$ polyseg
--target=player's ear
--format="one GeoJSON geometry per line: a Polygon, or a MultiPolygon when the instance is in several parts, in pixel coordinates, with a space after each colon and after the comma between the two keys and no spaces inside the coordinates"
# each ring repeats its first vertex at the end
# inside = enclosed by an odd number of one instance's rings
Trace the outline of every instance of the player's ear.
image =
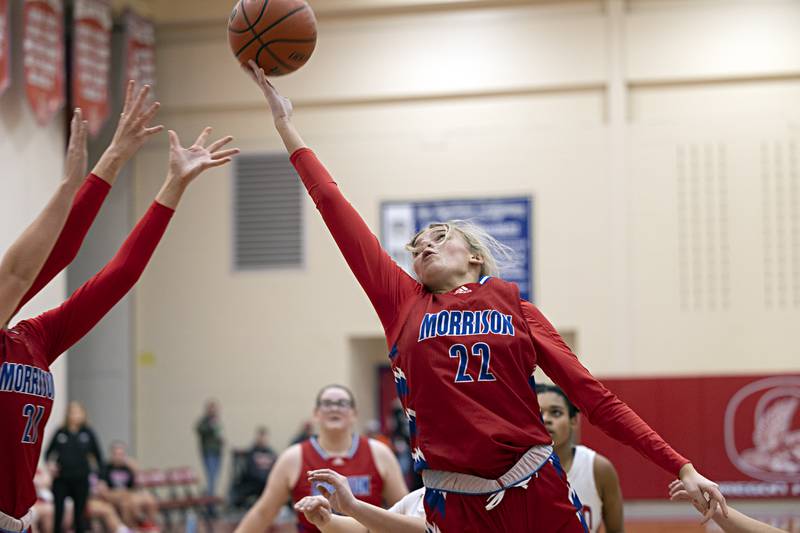
{"type": "Polygon", "coordinates": [[[479,254],[473,253],[470,257],[469,263],[472,264],[476,264],[483,265],[484,261],[483,257],[479,254]]]}

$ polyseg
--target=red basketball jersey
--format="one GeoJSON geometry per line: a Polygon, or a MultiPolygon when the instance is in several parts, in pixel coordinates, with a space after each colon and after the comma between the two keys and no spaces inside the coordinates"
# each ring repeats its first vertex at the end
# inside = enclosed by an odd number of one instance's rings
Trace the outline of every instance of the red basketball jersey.
{"type": "Polygon", "coordinates": [[[523,317],[517,285],[496,278],[483,278],[481,283],[471,283],[445,294],[428,293],[416,300],[407,313],[404,324],[390,356],[398,392],[409,419],[415,468],[461,472],[491,479],[499,478],[531,447],[538,444],[550,444],[552,440],[541,422],[536,394],[532,386],[532,374],[536,365],[535,352],[528,326],[523,317]]]}
{"type": "MultiPolygon", "coordinates": [[[[354,434],[352,449],[344,456],[331,456],[321,448],[315,436],[301,443],[302,456],[300,476],[292,491],[292,498],[294,503],[307,496],[319,494],[315,487],[311,486],[306,475],[308,470],[331,469],[346,477],[354,496],[358,499],[377,506],[382,506],[383,480],[374,461],[368,438],[354,434]]],[[[317,528],[306,520],[302,514],[298,514],[298,529],[301,533],[318,532],[317,528]]]]}
{"type": "Polygon", "coordinates": [[[44,428],[51,412],[54,394],[53,378],[49,370],[49,364],[43,344],[44,340],[30,322],[24,321],[9,330],[0,330],[0,427],[4,436],[0,440],[0,469],[3,479],[0,483],[0,511],[16,518],[22,517],[37,500],[33,481],[42,446],[44,428]]]}

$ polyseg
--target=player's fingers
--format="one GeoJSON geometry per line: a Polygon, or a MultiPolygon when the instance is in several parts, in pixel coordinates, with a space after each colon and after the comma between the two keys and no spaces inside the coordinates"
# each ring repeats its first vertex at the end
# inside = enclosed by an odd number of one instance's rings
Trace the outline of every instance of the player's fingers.
{"type": "Polygon", "coordinates": [[[670,495],[670,499],[673,501],[689,501],[690,499],[689,495],[687,494],[685,490],[680,490],[670,495]]]}
{"type": "Polygon", "coordinates": [[[228,157],[223,159],[217,160],[213,160],[204,164],[203,165],[203,170],[211,169],[212,168],[219,167],[231,162],[232,158],[228,157]]]}
{"type": "Polygon", "coordinates": [[[154,118],[158,111],[160,107],[161,103],[156,101],[151,104],[144,113],[143,112],[136,122],[137,127],[145,126],[147,124],[154,118]]]}
{"type": "Polygon", "coordinates": [[[135,80],[128,80],[126,88],[126,93],[123,106],[122,114],[129,114],[130,110],[133,100],[133,96],[135,85],[135,80]]]}
{"type": "Polygon", "coordinates": [[[208,151],[213,153],[220,149],[223,146],[227,144],[232,141],[234,137],[229,135],[229,136],[224,137],[215,141],[208,147],[208,151]]]}
{"type": "Polygon", "coordinates": [[[208,137],[213,129],[210,127],[205,127],[194,143],[194,146],[204,147],[208,137]]]}
{"type": "Polygon", "coordinates": [[[718,504],[724,516],[728,518],[728,508],[726,500],[724,496],[721,492],[717,487],[712,487],[714,488],[709,489],[710,496],[713,501],[718,504]]]}
{"type": "Polygon", "coordinates": [[[214,153],[210,156],[212,160],[217,160],[223,158],[227,158],[231,157],[240,153],[240,151],[237,147],[232,149],[225,150],[218,152],[214,153]]]}
{"type": "Polygon", "coordinates": [[[144,131],[146,136],[148,136],[156,134],[162,131],[163,131],[164,127],[163,125],[158,125],[156,126],[147,128],[146,127],[144,131]]]}
{"type": "Polygon", "coordinates": [[[130,109],[128,114],[135,117],[139,115],[144,104],[150,91],[150,85],[144,85],[139,91],[130,109]]]}
{"type": "Polygon", "coordinates": [[[173,130],[169,130],[168,132],[170,144],[171,149],[175,149],[180,148],[181,144],[180,145],[180,140],[177,133],[173,130]]]}

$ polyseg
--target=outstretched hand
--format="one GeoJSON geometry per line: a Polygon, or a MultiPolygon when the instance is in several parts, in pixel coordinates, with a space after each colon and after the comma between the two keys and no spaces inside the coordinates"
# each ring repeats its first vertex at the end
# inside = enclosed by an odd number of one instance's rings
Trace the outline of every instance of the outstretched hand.
{"type": "Polygon", "coordinates": [[[109,147],[121,160],[126,161],[132,157],[150,137],[164,129],[164,125],[148,126],[160,107],[160,103],[156,101],[148,105],[147,101],[151,86],[145,84],[134,96],[135,82],[131,79],[127,85],[123,110],[111,143],[109,147]]]}
{"type": "Polygon", "coordinates": [[[680,479],[670,484],[670,499],[688,499],[704,517],[701,523],[707,523],[720,508],[724,516],[728,517],[728,509],[726,501],[717,484],[698,473],[690,463],[681,468],[680,479]]]}
{"type": "Polygon", "coordinates": [[[180,181],[183,186],[188,184],[201,173],[211,168],[222,166],[230,162],[233,156],[239,153],[239,148],[225,149],[221,148],[233,140],[233,136],[227,136],[213,142],[207,147],[205,146],[212,128],[207,126],[192,145],[187,148],[183,147],[177,133],[173,129],[169,131],[170,148],[169,161],[169,176],[180,181]]]}
{"type": "Polygon", "coordinates": [[[328,500],[336,511],[350,515],[358,503],[349,485],[347,478],[332,470],[328,469],[321,469],[308,472],[308,479],[312,486],[317,488],[320,494],[328,500]]]}
{"type": "Polygon", "coordinates": [[[71,129],[64,166],[64,181],[72,184],[79,183],[86,176],[88,155],[87,146],[87,142],[88,122],[83,119],[81,108],[76,108],[71,123],[71,129]]]}
{"type": "Polygon", "coordinates": [[[292,117],[293,107],[291,101],[287,98],[281,95],[273,85],[269,82],[264,71],[252,59],[248,63],[250,70],[245,69],[259,86],[267,99],[273,118],[276,123],[283,120],[288,120],[292,117]]]}
{"type": "Polygon", "coordinates": [[[295,511],[304,513],[306,519],[320,529],[329,523],[331,519],[332,511],[330,502],[324,496],[307,496],[298,501],[294,507],[295,511]]]}

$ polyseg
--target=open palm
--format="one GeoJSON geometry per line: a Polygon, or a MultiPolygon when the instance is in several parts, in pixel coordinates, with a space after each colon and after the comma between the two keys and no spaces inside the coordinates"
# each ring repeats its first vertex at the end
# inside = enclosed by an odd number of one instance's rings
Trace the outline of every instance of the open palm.
{"type": "Polygon", "coordinates": [[[194,143],[188,149],[183,147],[176,132],[171,130],[169,132],[170,145],[169,166],[170,174],[186,185],[205,170],[223,165],[231,161],[232,156],[238,153],[239,149],[223,149],[221,148],[233,140],[233,136],[227,136],[213,142],[207,148],[205,145],[212,128],[206,127],[194,143]]]}

